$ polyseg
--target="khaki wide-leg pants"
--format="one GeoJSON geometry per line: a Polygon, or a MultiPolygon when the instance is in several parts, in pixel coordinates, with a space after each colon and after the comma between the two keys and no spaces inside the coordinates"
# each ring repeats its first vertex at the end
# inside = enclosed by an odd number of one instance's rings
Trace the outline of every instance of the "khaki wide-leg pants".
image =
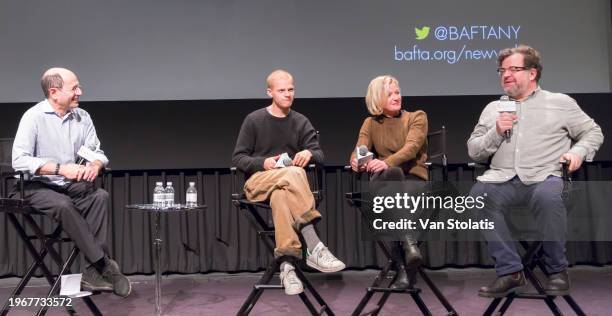
{"type": "Polygon", "coordinates": [[[288,167],[257,172],[250,177],[245,184],[244,189],[247,199],[252,202],[270,201],[275,229],[276,248],[274,253],[275,257],[288,256],[302,258],[301,244],[298,233],[303,226],[321,218],[321,214],[315,209],[315,203],[304,168],[292,166],[288,167]]]}

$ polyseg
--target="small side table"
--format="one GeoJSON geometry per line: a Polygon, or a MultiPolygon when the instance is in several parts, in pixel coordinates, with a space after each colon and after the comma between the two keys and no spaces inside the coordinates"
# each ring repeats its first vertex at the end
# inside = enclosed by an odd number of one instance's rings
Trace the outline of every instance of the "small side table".
{"type": "Polygon", "coordinates": [[[160,221],[162,213],[170,213],[197,210],[205,210],[206,205],[187,206],[183,204],[176,204],[170,207],[164,207],[151,204],[132,204],[124,207],[129,210],[137,210],[152,213],[155,215],[153,236],[154,240],[155,252],[154,267],[156,276],[155,277],[155,302],[156,316],[162,316],[161,289],[161,247],[162,243],[160,221]]]}

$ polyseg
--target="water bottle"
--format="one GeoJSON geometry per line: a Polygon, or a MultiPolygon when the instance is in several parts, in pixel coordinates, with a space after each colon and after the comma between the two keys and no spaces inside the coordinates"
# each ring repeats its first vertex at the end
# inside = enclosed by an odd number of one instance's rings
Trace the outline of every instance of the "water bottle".
{"type": "Polygon", "coordinates": [[[197,205],[197,191],[195,187],[195,182],[189,182],[189,186],[186,192],[186,206],[189,207],[193,207],[197,205]]]}
{"type": "Polygon", "coordinates": [[[166,199],[166,207],[168,207],[169,208],[174,206],[175,200],[175,192],[173,187],[172,186],[172,182],[167,182],[166,185],[165,193],[166,199]]]}
{"type": "Polygon", "coordinates": [[[165,191],[162,182],[156,182],[156,185],[154,189],[153,196],[153,205],[158,208],[161,208],[165,206],[165,199],[166,199],[165,195],[165,191]]]}

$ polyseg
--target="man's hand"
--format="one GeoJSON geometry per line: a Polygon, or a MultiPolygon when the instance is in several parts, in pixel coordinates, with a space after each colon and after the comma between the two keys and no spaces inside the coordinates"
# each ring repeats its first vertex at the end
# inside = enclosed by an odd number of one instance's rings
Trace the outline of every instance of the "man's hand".
{"type": "Polygon", "coordinates": [[[560,161],[564,161],[564,160],[568,162],[568,172],[571,173],[575,171],[580,168],[583,161],[583,159],[579,156],[573,153],[567,153],[563,154],[560,159],[560,161]]]}
{"type": "Polygon", "coordinates": [[[358,164],[357,158],[353,158],[350,163],[351,167],[354,172],[362,172],[366,170],[367,163],[360,166],[358,164]]]}
{"type": "Polygon", "coordinates": [[[304,150],[295,154],[295,155],[293,159],[293,165],[295,166],[302,167],[302,168],[307,166],[310,161],[312,157],[312,153],[308,150],[304,150]]]}
{"type": "Polygon", "coordinates": [[[82,179],[84,171],[84,166],[72,163],[70,164],[65,164],[60,166],[59,173],[61,175],[68,179],[80,181],[82,179]]]}
{"type": "Polygon", "coordinates": [[[75,164],[69,164],[61,165],[60,168],[59,174],[63,176],[68,179],[73,180],[79,181],[83,180],[91,182],[95,180],[100,172],[101,167],[98,163],[94,163],[86,166],[75,164]]]}
{"type": "Polygon", "coordinates": [[[96,163],[92,163],[84,168],[84,171],[82,179],[87,181],[92,182],[96,179],[100,172],[101,168],[101,164],[96,163]]]}
{"type": "Polygon", "coordinates": [[[389,167],[384,161],[377,159],[373,159],[367,164],[367,168],[366,168],[369,173],[377,173],[385,170],[389,167]]]}
{"type": "Polygon", "coordinates": [[[270,157],[265,159],[263,166],[264,170],[270,170],[274,168],[276,163],[280,156],[281,155],[275,155],[277,156],[270,157]]]}
{"type": "Polygon", "coordinates": [[[513,122],[517,119],[517,115],[505,112],[501,112],[498,116],[496,120],[496,129],[498,134],[502,136],[504,135],[505,131],[510,130],[511,130],[513,126],[513,122]]]}

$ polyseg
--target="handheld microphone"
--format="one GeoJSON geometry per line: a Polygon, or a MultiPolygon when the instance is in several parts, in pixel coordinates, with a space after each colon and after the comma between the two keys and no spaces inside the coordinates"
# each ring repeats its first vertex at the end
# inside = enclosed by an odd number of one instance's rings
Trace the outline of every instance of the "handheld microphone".
{"type": "Polygon", "coordinates": [[[360,145],[356,150],[356,155],[358,166],[362,166],[366,164],[373,159],[373,153],[368,150],[367,146],[363,145],[360,145]]]}
{"type": "Polygon", "coordinates": [[[358,151],[360,155],[364,156],[368,154],[369,150],[368,149],[365,145],[362,145],[358,147],[358,151]]]}
{"type": "Polygon", "coordinates": [[[281,154],[274,167],[275,168],[281,168],[288,167],[293,165],[292,159],[290,158],[286,152],[282,154],[281,154]]]}
{"type": "MultiPolygon", "coordinates": [[[[516,103],[515,101],[511,101],[507,95],[503,95],[502,97],[501,95],[497,108],[499,113],[508,113],[515,114],[516,112],[516,103]]],[[[506,142],[510,142],[510,140],[512,136],[512,129],[511,129],[504,131],[504,137],[506,141],[506,142]]]]}

